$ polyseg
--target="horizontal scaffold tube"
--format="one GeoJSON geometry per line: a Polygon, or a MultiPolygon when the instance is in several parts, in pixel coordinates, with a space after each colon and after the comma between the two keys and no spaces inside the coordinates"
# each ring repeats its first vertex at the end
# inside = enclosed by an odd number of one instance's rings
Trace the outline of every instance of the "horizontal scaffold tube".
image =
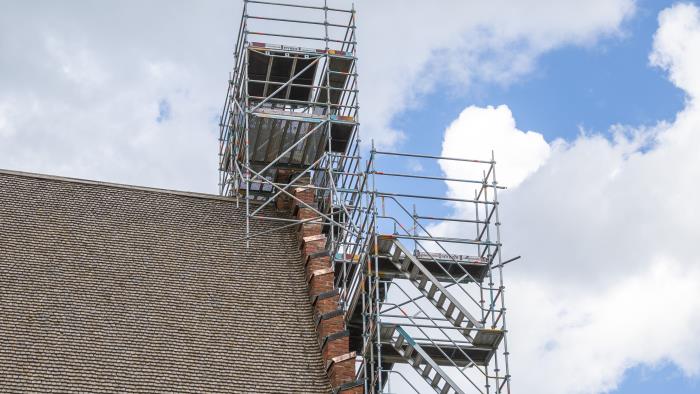
{"type": "Polygon", "coordinates": [[[439,200],[460,202],[490,205],[497,205],[498,203],[494,201],[487,201],[467,199],[461,199],[457,198],[436,196],[418,195],[399,193],[380,192],[376,192],[377,196],[414,198],[423,199],[439,200]]]}
{"type": "Polygon", "coordinates": [[[284,34],[271,33],[257,32],[250,31],[246,33],[250,35],[281,37],[308,40],[322,41],[326,41],[330,42],[356,44],[356,42],[340,40],[327,38],[307,36],[303,36],[284,34]]]}
{"type": "Polygon", "coordinates": [[[250,19],[254,19],[263,20],[284,22],[305,24],[322,25],[320,26],[326,25],[330,27],[335,27],[355,29],[355,27],[350,25],[345,25],[330,23],[311,21],[281,18],[267,17],[258,16],[250,15],[245,16],[250,19]]]}
{"type": "Polygon", "coordinates": [[[432,176],[426,176],[410,174],[392,173],[388,172],[376,171],[372,171],[371,174],[387,176],[402,177],[423,179],[456,182],[470,183],[482,185],[485,187],[496,187],[500,189],[506,189],[502,186],[494,186],[487,183],[482,180],[475,180],[455,178],[442,177],[432,176]]]}
{"type": "Polygon", "coordinates": [[[487,246],[498,246],[500,244],[486,241],[482,241],[470,239],[455,238],[443,237],[433,237],[419,236],[396,234],[392,234],[393,237],[411,240],[418,240],[439,242],[458,243],[487,246]]]}
{"type": "Polygon", "coordinates": [[[437,159],[442,160],[459,161],[476,163],[487,164],[495,164],[495,161],[488,161],[472,159],[445,157],[428,155],[407,153],[380,151],[374,150],[373,153],[378,154],[386,155],[401,156],[422,158],[437,159]]]}
{"type": "Polygon", "coordinates": [[[342,9],[326,7],[315,6],[296,4],[285,3],[264,1],[258,0],[245,0],[246,3],[260,4],[269,5],[284,6],[296,8],[300,8],[322,10],[326,9],[329,11],[349,13],[354,13],[354,10],[342,9]]]}

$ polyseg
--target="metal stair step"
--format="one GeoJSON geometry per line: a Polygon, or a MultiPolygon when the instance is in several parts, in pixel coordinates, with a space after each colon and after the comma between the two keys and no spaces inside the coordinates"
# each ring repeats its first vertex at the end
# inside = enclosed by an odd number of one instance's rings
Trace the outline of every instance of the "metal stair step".
{"type": "Polygon", "coordinates": [[[445,294],[441,292],[440,296],[436,303],[436,306],[439,308],[441,308],[444,304],[446,300],[446,296],[445,294]]]}
{"type": "Polygon", "coordinates": [[[440,392],[440,394],[446,394],[450,391],[451,387],[447,384],[445,384],[440,392]]]}
{"type": "Polygon", "coordinates": [[[416,266],[414,266],[411,270],[409,275],[409,279],[414,280],[415,280],[419,272],[419,268],[416,266]]]}
{"type": "Polygon", "coordinates": [[[396,328],[397,337],[392,339],[394,347],[401,355],[414,369],[414,370],[430,384],[436,392],[443,394],[453,391],[458,394],[465,394],[450,377],[438,365],[428,354],[424,349],[411,338],[407,332],[397,325],[396,328]],[[405,348],[402,353],[399,343],[402,343],[405,348]],[[431,379],[430,374],[433,370],[435,374],[431,379]],[[403,338],[402,342],[398,338],[403,338]]]}
{"type": "Polygon", "coordinates": [[[426,366],[421,374],[424,378],[427,378],[432,370],[432,367],[430,365],[426,365],[426,366]]]}
{"type": "Polygon", "coordinates": [[[446,314],[449,316],[451,316],[455,309],[455,305],[450,303],[446,310],[446,314]]]}
{"type": "Polygon", "coordinates": [[[403,263],[401,264],[400,269],[402,271],[408,271],[409,266],[411,265],[411,261],[409,259],[405,259],[403,263]]]}
{"type": "Polygon", "coordinates": [[[383,325],[381,329],[381,336],[385,338],[389,338],[392,337],[395,331],[395,327],[397,326],[391,325],[383,325]]]}
{"type": "Polygon", "coordinates": [[[419,354],[417,355],[412,360],[412,364],[415,368],[416,367],[420,366],[423,360],[422,356],[419,354]]]}
{"type": "Polygon", "coordinates": [[[463,322],[464,318],[465,317],[463,313],[460,312],[455,319],[454,324],[459,325],[463,322]]]}
{"type": "Polygon", "coordinates": [[[432,274],[403,246],[399,240],[393,237],[387,236],[381,239],[385,242],[391,242],[392,246],[387,249],[391,251],[392,261],[393,265],[409,280],[413,283],[416,287],[438,310],[451,324],[460,329],[463,335],[471,340],[471,332],[473,327],[481,328],[484,326],[464,308],[432,274]],[[459,312],[456,318],[453,315],[456,308],[459,312]],[[425,289],[429,281],[430,283],[429,291],[425,289]],[[464,322],[465,318],[467,321],[465,328],[464,322]]]}
{"type": "Polygon", "coordinates": [[[437,374],[433,378],[430,383],[432,387],[437,387],[440,382],[442,378],[441,375],[437,374]]]}
{"type": "Polygon", "coordinates": [[[395,347],[400,348],[404,343],[404,338],[401,336],[400,335],[395,344],[395,347]]]}
{"type": "Polygon", "coordinates": [[[424,276],[423,275],[418,283],[418,288],[421,289],[425,289],[426,284],[427,286],[428,281],[427,277],[424,276]]]}
{"type": "Polygon", "coordinates": [[[431,285],[431,286],[427,294],[428,299],[429,298],[432,298],[437,290],[437,286],[431,285]]]}
{"type": "Polygon", "coordinates": [[[403,357],[406,358],[410,358],[414,350],[414,347],[410,345],[406,345],[406,347],[404,351],[403,352],[403,357]]]}

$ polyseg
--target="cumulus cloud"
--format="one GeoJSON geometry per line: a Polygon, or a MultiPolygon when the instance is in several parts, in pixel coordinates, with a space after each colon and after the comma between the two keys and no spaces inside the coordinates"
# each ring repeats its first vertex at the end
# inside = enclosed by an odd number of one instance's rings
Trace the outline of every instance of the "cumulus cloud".
{"type": "Polygon", "coordinates": [[[659,16],[660,26],[654,37],[654,49],[650,57],[651,63],[669,71],[670,80],[683,89],[694,100],[700,93],[700,74],[696,71],[700,69],[700,54],[697,43],[700,42],[700,14],[696,6],[689,4],[679,4],[670,9],[663,11],[659,16]]]}
{"type": "MultiPolygon", "coordinates": [[[[450,124],[445,132],[442,147],[442,156],[447,157],[467,157],[485,160],[490,160],[492,152],[498,151],[500,155],[497,159],[499,175],[499,182],[514,187],[518,185],[543,164],[550,155],[550,147],[541,134],[533,131],[524,132],[518,129],[510,109],[505,105],[482,108],[471,106],[463,110],[457,119],[450,124]]],[[[480,179],[482,174],[470,173],[475,167],[454,161],[441,161],[440,166],[445,173],[454,174],[462,174],[463,178],[480,179]]],[[[461,196],[470,195],[472,188],[468,184],[460,183],[449,183],[449,192],[454,196],[461,196]]]]}
{"type": "MultiPolygon", "coordinates": [[[[240,13],[240,2],[218,0],[203,2],[169,1],[74,2],[67,4],[49,1],[9,2],[0,14],[0,137],[0,167],[154,186],[216,192],[218,122],[240,13]],[[169,121],[158,123],[159,103],[169,103],[169,121]]],[[[530,71],[540,54],[563,45],[589,45],[605,35],[618,34],[620,23],[634,12],[634,0],[491,1],[449,0],[436,5],[425,1],[386,0],[358,3],[361,106],[364,141],[374,138],[381,147],[399,143],[403,134],[392,126],[393,117],[410,106],[421,105],[421,95],[442,84],[454,95],[477,79],[507,84],[530,71]]],[[[336,0],[331,5],[349,5],[350,0],[336,0]]]]}
{"type": "Polygon", "coordinates": [[[108,3],[81,2],[62,4],[50,2],[17,2],[6,4],[0,17],[0,49],[4,54],[0,62],[0,167],[5,168],[169,188],[216,192],[217,122],[231,58],[230,48],[235,32],[223,23],[213,24],[212,17],[235,14],[237,6],[230,2],[207,2],[195,7],[192,2],[173,1],[166,4],[128,2],[108,3]],[[162,103],[167,103],[168,122],[157,122],[163,109],[162,103]]]}
{"type": "Polygon", "coordinates": [[[437,4],[416,0],[391,0],[361,3],[359,15],[359,46],[362,100],[363,135],[374,139],[380,146],[402,141],[402,132],[391,127],[393,116],[408,108],[421,105],[421,96],[439,86],[447,94],[458,94],[476,80],[506,84],[530,72],[540,54],[568,44],[591,45],[602,36],[618,34],[621,22],[633,14],[635,9],[633,0],[596,0],[583,2],[571,0],[553,2],[544,0],[511,1],[503,0],[492,1],[448,0],[437,4]]]}
{"type": "MultiPolygon", "coordinates": [[[[496,150],[500,178],[511,187],[501,195],[505,251],[524,255],[524,260],[507,267],[507,275],[514,385],[519,391],[546,393],[597,393],[612,390],[620,383],[626,369],[639,364],[652,365],[671,361],[690,376],[700,373],[700,294],[700,260],[694,250],[700,235],[700,211],[694,202],[700,177],[700,110],[696,98],[700,92],[696,70],[700,68],[700,12],[696,6],[681,4],[662,11],[650,61],[668,71],[669,79],[688,94],[686,106],[671,124],[662,122],[652,127],[612,126],[610,135],[582,134],[572,142],[557,140],[546,146],[539,133],[518,131],[508,107],[467,108],[445,133],[443,155],[468,157],[477,154],[473,149],[496,150]]],[[[459,169],[443,165],[446,176],[459,176],[459,169]]],[[[440,231],[459,231],[458,227],[441,227],[440,231]]]]}

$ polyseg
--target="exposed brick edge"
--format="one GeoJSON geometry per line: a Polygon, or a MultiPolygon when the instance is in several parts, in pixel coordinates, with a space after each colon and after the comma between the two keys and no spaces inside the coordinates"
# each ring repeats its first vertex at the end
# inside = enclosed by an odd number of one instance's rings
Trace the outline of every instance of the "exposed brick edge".
{"type": "Polygon", "coordinates": [[[305,262],[304,260],[305,265],[308,265],[308,262],[313,259],[316,258],[330,256],[330,251],[326,250],[321,250],[323,251],[308,254],[306,257],[305,262]]]}
{"type": "Polygon", "coordinates": [[[334,393],[341,394],[362,394],[364,390],[363,381],[355,379],[355,367],[356,353],[349,350],[349,331],[345,325],[344,312],[339,306],[340,291],[334,284],[335,275],[334,268],[331,264],[331,257],[326,245],[327,241],[326,236],[322,232],[324,224],[319,214],[309,207],[315,208],[318,206],[314,200],[314,190],[303,186],[293,188],[292,193],[301,203],[293,199],[278,202],[276,207],[290,210],[297,219],[304,220],[298,227],[297,234],[308,285],[309,297],[314,310],[316,333],[326,371],[334,393]]]}
{"type": "Polygon", "coordinates": [[[317,277],[334,273],[334,270],[331,268],[324,268],[326,269],[321,269],[313,271],[309,274],[307,278],[307,282],[311,282],[315,277],[317,277]]]}
{"type": "MultiPolygon", "coordinates": [[[[301,237],[301,238],[299,242],[299,247],[302,251],[303,250],[308,247],[311,243],[315,242],[320,243],[319,241],[323,241],[324,245],[321,247],[325,247],[325,243],[326,239],[325,235],[321,234],[317,235],[307,236],[301,237]]],[[[299,228],[303,228],[308,226],[308,223],[302,223],[299,228]]],[[[320,233],[320,228],[319,231],[320,233]]],[[[320,246],[322,245],[317,245],[320,246]]]]}
{"type": "Polygon", "coordinates": [[[310,208],[318,209],[318,204],[314,203],[308,203],[307,202],[308,206],[302,205],[299,204],[297,200],[292,200],[292,215],[297,216],[299,213],[299,209],[307,208],[307,210],[310,206],[310,208]]]}
{"type": "MultiPolygon", "coordinates": [[[[321,339],[323,340],[321,341],[320,342],[320,346],[322,350],[323,351],[330,342],[348,337],[349,337],[350,333],[349,330],[345,330],[337,332],[327,335],[321,339]]],[[[327,363],[329,362],[331,361],[327,361],[327,363]]]]}
{"type": "Polygon", "coordinates": [[[336,296],[340,294],[340,290],[336,288],[330,291],[325,292],[315,295],[311,295],[310,297],[310,301],[313,307],[317,302],[318,301],[330,298],[336,296]]]}
{"type": "Polygon", "coordinates": [[[331,319],[335,317],[342,316],[343,314],[343,310],[341,309],[338,309],[322,314],[317,314],[315,318],[315,323],[317,327],[319,325],[321,321],[331,319]]]}
{"type": "Polygon", "coordinates": [[[356,352],[353,351],[340,356],[335,357],[328,361],[327,365],[326,366],[326,370],[327,370],[333,365],[337,363],[340,363],[349,360],[353,360],[354,363],[356,356],[356,352]]]}

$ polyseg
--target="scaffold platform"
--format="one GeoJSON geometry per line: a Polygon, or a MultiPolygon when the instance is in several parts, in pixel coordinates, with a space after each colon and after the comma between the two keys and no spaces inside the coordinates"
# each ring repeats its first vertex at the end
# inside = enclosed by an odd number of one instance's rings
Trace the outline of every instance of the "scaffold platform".
{"type": "Polygon", "coordinates": [[[239,242],[291,227],[296,231],[303,258],[324,361],[332,368],[343,362],[354,364],[355,376],[333,388],[334,392],[379,394],[399,380],[419,394],[431,390],[443,394],[475,392],[510,394],[510,386],[502,251],[497,193],[502,188],[496,180],[494,154],[488,160],[381,151],[359,138],[360,123],[355,10],[330,7],[327,0],[308,0],[304,3],[269,0],[245,0],[220,127],[219,166],[219,193],[245,203],[247,235],[239,242]],[[447,178],[444,173],[429,174],[444,162],[472,168],[464,174],[482,174],[474,178],[447,178]],[[455,182],[473,186],[473,196],[429,194],[455,182]],[[395,169],[408,168],[406,160],[430,160],[431,164],[406,174],[395,169]],[[273,229],[255,232],[251,220],[275,221],[278,225],[273,229]],[[398,364],[410,365],[417,374],[407,379],[393,367],[398,364]],[[450,237],[431,233],[448,222],[456,226],[450,237]],[[349,353],[329,355],[322,347],[337,339],[334,349],[349,353]],[[387,172],[381,160],[405,160],[387,172]],[[342,316],[342,325],[335,321],[331,327],[320,322],[342,316]],[[385,183],[386,176],[400,181],[385,183]],[[417,182],[437,182],[424,187],[417,182]],[[452,210],[463,216],[444,214],[452,210]],[[421,379],[423,386],[413,385],[421,379]]]}

